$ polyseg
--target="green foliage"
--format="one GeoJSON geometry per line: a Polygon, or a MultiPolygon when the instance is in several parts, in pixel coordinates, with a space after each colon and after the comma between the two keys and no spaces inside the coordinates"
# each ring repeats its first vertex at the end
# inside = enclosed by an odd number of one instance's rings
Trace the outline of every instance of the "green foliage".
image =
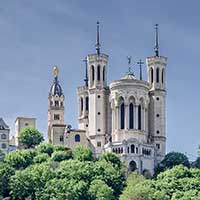
{"type": "Polygon", "coordinates": [[[69,151],[55,151],[52,155],[52,160],[55,161],[60,162],[64,160],[68,160],[68,159],[72,158],[72,154],[71,150],[67,150],[69,151]]]}
{"type": "Polygon", "coordinates": [[[37,151],[40,153],[45,153],[49,155],[50,157],[51,155],[54,151],[54,146],[52,144],[48,143],[44,143],[40,144],[37,148],[37,151]]]}
{"type": "Polygon", "coordinates": [[[99,160],[101,160],[99,161],[104,160],[111,163],[115,168],[121,169],[122,168],[122,164],[119,158],[116,154],[112,153],[105,153],[101,155],[100,154],[99,160]]]}
{"type": "Polygon", "coordinates": [[[32,127],[25,127],[25,129],[24,127],[20,133],[19,134],[19,138],[18,136],[19,143],[23,145],[26,148],[35,148],[35,146],[40,144],[44,139],[43,138],[42,133],[41,133],[36,129],[32,127]]]}
{"type": "Polygon", "coordinates": [[[33,162],[36,163],[40,163],[48,161],[49,157],[50,158],[48,154],[44,153],[42,153],[34,157],[33,162]]]}
{"type": "Polygon", "coordinates": [[[6,163],[0,163],[0,194],[4,196],[2,197],[7,197],[9,193],[9,181],[11,176],[15,174],[15,172],[14,168],[13,168],[9,165],[6,163]]]}
{"type": "Polygon", "coordinates": [[[89,190],[89,195],[91,198],[91,200],[114,200],[115,198],[113,194],[113,192],[114,192],[112,188],[107,185],[104,181],[100,180],[94,180],[93,182],[92,180],[89,190]]]}
{"type": "Polygon", "coordinates": [[[167,169],[170,169],[177,165],[181,165],[181,164],[187,167],[190,167],[190,163],[187,157],[187,156],[182,153],[176,152],[171,152],[167,154],[166,155],[159,165],[156,167],[155,172],[156,175],[163,171],[167,169]]]}
{"type": "Polygon", "coordinates": [[[5,156],[4,162],[8,163],[11,166],[16,169],[23,169],[32,164],[33,162],[33,158],[36,154],[36,152],[32,150],[20,150],[22,151],[17,151],[11,152],[5,156]]]}
{"type": "Polygon", "coordinates": [[[54,150],[57,151],[67,151],[71,149],[63,145],[54,145],[54,150]]]}
{"type": "Polygon", "coordinates": [[[92,161],[93,159],[92,152],[90,148],[82,146],[77,146],[72,150],[73,156],[73,158],[81,161],[92,161]]]}
{"type": "Polygon", "coordinates": [[[44,187],[46,183],[47,182],[56,176],[55,172],[46,164],[41,164],[39,165],[34,165],[21,171],[17,171],[15,175],[11,177],[10,184],[10,194],[13,200],[23,200],[27,198],[34,199],[36,194],[36,192],[41,191],[44,187]]]}

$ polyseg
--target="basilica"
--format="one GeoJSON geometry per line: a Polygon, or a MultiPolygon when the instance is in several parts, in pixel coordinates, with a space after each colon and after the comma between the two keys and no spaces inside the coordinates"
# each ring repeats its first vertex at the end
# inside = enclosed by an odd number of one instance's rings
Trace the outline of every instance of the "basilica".
{"type": "MultiPolygon", "coordinates": [[[[166,150],[166,92],[166,72],[167,58],[159,55],[158,34],[158,25],[155,26],[155,38],[154,55],[146,58],[147,80],[142,80],[142,72],[140,68],[140,78],[135,76],[131,69],[131,58],[128,56],[129,70],[125,75],[117,80],[113,81],[109,84],[107,82],[107,76],[108,56],[100,51],[99,24],[97,22],[96,52],[87,56],[85,60],[86,67],[85,76],[85,84],[77,88],[78,108],[78,128],[74,129],[69,125],[65,123],[64,116],[65,109],[64,104],[65,96],[58,78],[59,72],[58,67],[54,66],[54,80],[51,86],[48,98],[48,139],[51,144],[60,144],[72,147],[79,145],[89,146],[93,150],[94,156],[98,157],[102,152],[113,152],[120,156],[122,161],[126,162],[132,171],[136,170],[141,174],[147,171],[152,175],[157,164],[164,158],[166,150]]],[[[141,66],[142,62],[137,63],[141,66]]]]}

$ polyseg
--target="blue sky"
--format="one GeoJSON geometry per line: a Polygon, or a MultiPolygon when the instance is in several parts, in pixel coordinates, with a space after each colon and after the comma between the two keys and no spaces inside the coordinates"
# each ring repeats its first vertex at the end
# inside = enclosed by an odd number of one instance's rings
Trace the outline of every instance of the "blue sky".
{"type": "MultiPolygon", "coordinates": [[[[94,52],[96,21],[99,20],[101,24],[101,38],[102,52],[109,54],[108,82],[120,78],[127,70],[127,55],[131,55],[136,63],[140,58],[144,61],[147,56],[153,55],[154,33],[154,24],[159,23],[160,45],[160,55],[168,57],[167,76],[167,151],[180,151],[187,154],[193,160],[197,154],[197,147],[200,142],[200,101],[199,82],[200,66],[199,62],[200,30],[199,24],[200,18],[199,8],[200,3],[196,1],[176,0],[163,1],[155,0],[151,1],[125,0],[103,0],[99,1],[91,0],[78,1],[74,0],[15,0],[11,1],[0,1],[0,89],[1,93],[0,100],[0,114],[11,128],[12,133],[14,133],[14,121],[17,116],[31,116],[37,118],[37,128],[46,135],[47,125],[47,102],[48,92],[53,80],[52,70],[54,65],[58,66],[60,70],[59,79],[65,93],[65,121],[77,127],[77,105],[76,88],[83,84],[84,74],[84,65],[82,61],[87,54],[94,52]]],[[[138,75],[138,67],[135,65],[134,72],[138,75]]],[[[142,71],[146,72],[145,66],[142,71]]]]}

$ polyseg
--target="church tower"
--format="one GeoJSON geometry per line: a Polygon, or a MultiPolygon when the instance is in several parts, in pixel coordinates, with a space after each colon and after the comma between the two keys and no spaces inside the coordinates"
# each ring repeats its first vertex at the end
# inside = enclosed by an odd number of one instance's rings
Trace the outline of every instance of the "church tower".
{"type": "Polygon", "coordinates": [[[166,76],[166,72],[167,58],[159,55],[158,34],[158,24],[156,24],[155,27],[155,44],[154,49],[155,55],[151,57],[148,57],[146,61],[147,63],[147,75],[148,81],[150,85],[150,92],[149,90],[150,102],[149,122],[150,126],[149,128],[150,134],[150,138],[154,145],[155,145],[156,153],[156,159],[155,164],[159,163],[164,157],[166,152],[166,76]]]}
{"type": "Polygon", "coordinates": [[[87,56],[88,70],[88,74],[89,78],[88,83],[89,105],[89,120],[88,135],[90,139],[93,146],[96,150],[97,155],[101,153],[103,149],[104,144],[106,143],[106,139],[108,136],[109,129],[109,125],[110,121],[108,120],[109,110],[109,89],[107,85],[107,73],[108,55],[104,54],[100,52],[99,29],[99,22],[97,22],[97,30],[96,43],[95,48],[96,46],[96,52],[95,54],[91,54],[87,56]]]}
{"type": "Polygon", "coordinates": [[[64,140],[64,133],[65,129],[64,118],[64,97],[63,92],[58,80],[58,68],[56,65],[54,68],[54,81],[50,89],[49,95],[48,98],[48,139],[50,143],[57,144],[63,144],[64,140]]]}

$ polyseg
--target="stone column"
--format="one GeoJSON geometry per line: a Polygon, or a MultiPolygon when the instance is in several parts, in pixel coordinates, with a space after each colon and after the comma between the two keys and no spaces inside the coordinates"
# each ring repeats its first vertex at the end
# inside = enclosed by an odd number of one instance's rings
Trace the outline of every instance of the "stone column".
{"type": "Polygon", "coordinates": [[[129,108],[127,104],[125,104],[125,130],[128,130],[129,128],[129,108]]]}

